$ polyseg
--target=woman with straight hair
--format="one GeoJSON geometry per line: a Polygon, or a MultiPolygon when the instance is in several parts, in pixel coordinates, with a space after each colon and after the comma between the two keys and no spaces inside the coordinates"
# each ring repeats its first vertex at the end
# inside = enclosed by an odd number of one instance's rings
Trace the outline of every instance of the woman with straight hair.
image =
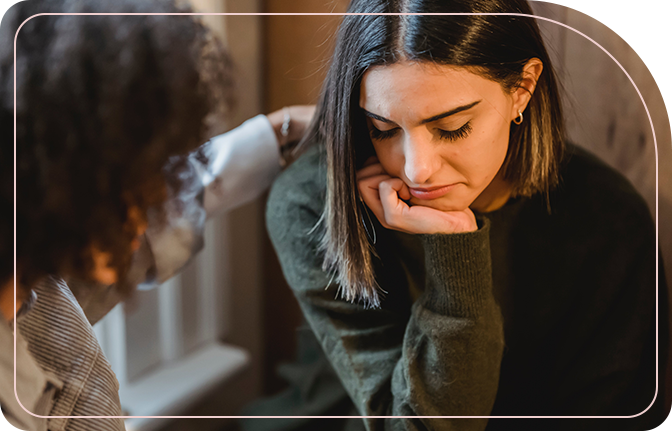
{"type": "Polygon", "coordinates": [[[656,279],[655,229],[646,203],[625,178],[592,155],[565,141],[559,86],[530,7],[525,0],[353,0],[347,12],[385,14],[344,16],[305,153],[275,182],[266,211],[269,232],[285,274],[306,319],[342,389],[318,372],[305,372],[300,383],[302,404],[328,406],[322,411],[303,409],[300,413],[407,417],[397,419],[376,417],[342,423],[344,428],[376,430],[621,429],[643,430],[657,426],[665,417],[660,385],[667,346],[664,276],[656,279]],[[489,416],[638,416],[630,419],[594,420],[531,420],[493,419],[489,416]],[[329,381],[332,401],[319,404],[311,399],[329,381]],[[661,292],[658,359],[656,347],[656,288],[661,292]],[[344,409],[339,391],[352,402],[344,409]],[[436,13],[469,13],[478,15],[440,15],[436,13]]]}

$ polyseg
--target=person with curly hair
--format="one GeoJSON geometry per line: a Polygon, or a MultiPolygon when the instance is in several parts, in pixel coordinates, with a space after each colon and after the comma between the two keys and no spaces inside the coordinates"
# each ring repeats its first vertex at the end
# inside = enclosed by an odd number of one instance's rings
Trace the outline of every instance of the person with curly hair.
{"type": "Polygon", "coordinates": [[[94,336],[90,322],[102,317],[109,306],[130,295],[138,280],[171,276],[203,244],[199,232],[206,217],[243,202],[233,199],[244,186],[248,199],[260,194],[280,171],[279,143],[295,141],[312,115],[311,107],[294,107],[250,120],[236,130],[205,141],[221,124],[232,103],[231,61],[210,31],[190,16],[144,15],[76,16],[72,13],[175,13],[189,11],[169,1],[123,0],[105,3],[92,0],[25,1],[9,9],[0,28],[0,122],[5,144],[0,147],[0,158],[5,161],[0,198],[4,218],[0,228],[0,346],[0,405],[12,425],[31,430],[123,430],[122,419],[75,419],[48,416],[120,416],[118,383],[94,336]],[[64,278],[106,286],[102,293],[86,286],[76,299],[64,278]],[[88,319],[78,300],[97,312],[88,319]],[[14,169],[8,165],[14,156],[14,169]]]}

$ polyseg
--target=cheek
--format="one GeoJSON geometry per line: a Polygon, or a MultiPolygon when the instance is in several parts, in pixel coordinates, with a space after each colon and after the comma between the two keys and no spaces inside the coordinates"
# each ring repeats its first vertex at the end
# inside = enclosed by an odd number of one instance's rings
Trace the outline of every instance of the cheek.
{"type": "Polygon", "coordinates": [[[497,173],[505,158],[508,146],[508,131],[502,129],[502,124],[491,123],[481,127],[479,132],[472,135],[466,144],[451,152],[444,153],[444,158],[449,161],[452,168],[464,177],[470,189],[479,192],[488,185],[497,173]]]}
{"type": "Polygon", "coordinates": [[[499,129],[499,133],[495,136],[494,136],[491,144],[492,146],[492,163],[497,164],[497,169],[498,171],[505,159],[508,151],[509,141],[509,135],[510,129],[509,125],[506,121],[499,129]]]}
{"type": "Polygon", "coordinates": [[[403,154],[395,150],[394,144],[388,142],[382,143],[378,142],[373,144],[376,155],[385,172],[392,176],[399,177],[401,171],[403,167],[403,154]]]}
{"type": "Polygon", "coordinates": [[[494,123],[483,135],[479,147],[477,159],[475,163],[480,166],[483,176],[487,176],[490,180],[495,175],[503,163],[508,149],[509,139],[509,129],[507,124],[502,121],[494,123]]]}

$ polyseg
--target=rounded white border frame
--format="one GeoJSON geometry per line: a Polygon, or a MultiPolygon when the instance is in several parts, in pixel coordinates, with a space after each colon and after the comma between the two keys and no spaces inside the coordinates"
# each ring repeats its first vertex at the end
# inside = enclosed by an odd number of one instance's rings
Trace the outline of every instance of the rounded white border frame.
{"type": "MultiPolygon", "coordinates": [[[[382,15],[415,16],[484,15],[519,16],[538,19],[550,22],[566,28],[582,36],[590,41],[607,54],[621,69],[629,79],[643,104],[650,124],[656,158],[656,209],[655,213],[656,231],[656,381],[656,389],[653,399],[647,408],[635,415],[627,416],[43,416],[35,414],[27,410],[20,401],[16,391],[16,331],[14,331],[14,397],[24,411],[30,415],[38,418],[71,419],[129,419],[133,418],[182,419],[216,419],[223,418],[246,419],[283,419],[298,418],[317,419],[368,418],[379,419],[388,418],[411,419],[421,418],[434,419],[553,419],[619,419],[634,418],[644,414],[652,407],[658,397],[659,368],[658,335],[658,322],[659,318],[658,289],[659,260],[658,245],[658,144],[649,109],[639,89],[630,75],[614,56],[601,45],[578,30],[563,23],[545,17],[521,13],[325,13],[253,13],[249,12],[235,13],[224,13],[42,13],[31,16],[21,23],[14,36],[14,274],[16,274],[16,39],[21,29],[25,23],[36,17],[46,15],[112,15],[116,16],[131,15],[147,16],[156,15],[192,15],[197,16],[208,15],[251,16],[351,16],[382,15]]],[[[16,277],[14,277],[14,315],[16,318],[16,277]]]]}

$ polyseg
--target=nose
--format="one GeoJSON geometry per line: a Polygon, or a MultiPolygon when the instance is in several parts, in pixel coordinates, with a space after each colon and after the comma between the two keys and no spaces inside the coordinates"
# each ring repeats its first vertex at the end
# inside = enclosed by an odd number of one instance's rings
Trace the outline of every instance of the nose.
{"type": "Polygon", "coordinates": [[[436,145],[432,142],[431,135],[427,136],[422,133],[417,133],[412,135],[408,134],[404,144],[404,172],[409,181],[416,185],[421,185],[427,183],[440,166],[440,159],[437,153],[436,145]]]}

